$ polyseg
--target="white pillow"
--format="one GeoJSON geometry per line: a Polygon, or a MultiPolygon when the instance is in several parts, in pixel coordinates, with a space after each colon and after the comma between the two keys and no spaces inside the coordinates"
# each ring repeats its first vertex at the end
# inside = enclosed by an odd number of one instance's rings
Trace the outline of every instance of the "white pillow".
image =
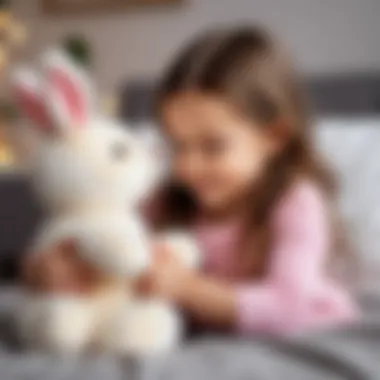
{"type": "Polygon", "coordinates": [[[380,117],[378,118],[340,118],[320,120],[317,124],[315,129],[317,145],[336,171],[341,188],[341,192],[338,201],[339,208],[349,230],[351,239],[354,244],[367,278],[376,277],[380,274],[380,117]]]}

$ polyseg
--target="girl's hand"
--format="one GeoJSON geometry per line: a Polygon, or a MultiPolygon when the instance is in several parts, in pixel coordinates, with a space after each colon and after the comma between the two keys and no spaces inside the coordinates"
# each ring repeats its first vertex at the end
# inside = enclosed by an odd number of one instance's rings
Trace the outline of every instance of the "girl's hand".
{"type": "Polygon", "coordinates": [[[88,292],[93,289],[96,284],[100,279],[100,275],[86,264],[80,257],[75,247],[75,242],[69,240],[62,242],[48,252],[43,252],[36,254],[32,254],[27,257],[23,266],[22,277],[23,282],[32,290],[37,291],[75,294],[88,292]]]}
{"type": "Polygon", "coordinates": [[[194,277],[193,271],[183,265],[170,250],[168,247],[160,243],[155,245],[153,248],[155,260],[152,267],[140,280],[138,284],[138,290],[144,295],[155,295],[176,303],[181,303],[182,298],[186,296],[191,288],[191,284],[194,277]]]}
{"type": "Polygon", "coordinates": [[[151,269],[137,284],[137,289],[144,295],[161,297],[175,303],[197,320],[203,323],[217,326],[223,328],[232,326],[236,319],[236,301],[235,288],[229,284],[222,282],[217,279],[203,275],[185,266],[178,260],[176,255],[169,249],[160,243],[155,245],[153,249],[155,255],[155,259],[151,269]]]}

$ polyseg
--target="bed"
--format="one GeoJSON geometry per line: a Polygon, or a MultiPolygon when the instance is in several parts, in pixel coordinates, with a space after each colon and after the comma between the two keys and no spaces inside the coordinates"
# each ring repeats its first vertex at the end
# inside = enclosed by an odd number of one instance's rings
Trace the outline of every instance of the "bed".
{"type": "MultiPolygon", "coordinates": [[[[377,270],[380,266],[380,211],[377,186],[380,178],[380,150],[377,145],[380,140],[380,73],[364,74],[318,78],[305,82],[317,114],[315,133],[316,143],[319,149],[330,158],[340,176],[342,187],[339,203],[341,211],[348,223],[357,246],[366,281],[361,283],[356,292],[358,300],[363,309],[363,319],[359,322],[342,327],[289,338],[276,339],[257,336],[243,340],[225,336],[205,336],[189,341],[175,352],[158,360],[137,361],[111,357],[81,358],[55,358],[36,353],[27,353],[19,350],[12,327],[12,312],[19,299],[18,288],[4,285],[0,291],[0,380],[28,379],[33,380],[99,380],[185,380],[189,379],[206,380],[274,380],[281,379],[290,380],[380,379],[380,288],[376,285],[377,270]]],[[[122,87],[122,118],[135,128],[151,123],[154,86],[147,82],[132,82],[122,87]]],[[[27,209],[31,212],[27,225],[15,224],[12,237],[19,235],[24,239],[31,234],[39,216],[32,199],[23,200],[23,209],[18,211],[24,215],[27,209]]],[[[14,205],[15,199],[9,198],[7,202],[14,205]]],[[[11,197],[15,191],[8,190],[11,197]]],[[[21,246],[20,238],[16,243],[21,246]]]]}

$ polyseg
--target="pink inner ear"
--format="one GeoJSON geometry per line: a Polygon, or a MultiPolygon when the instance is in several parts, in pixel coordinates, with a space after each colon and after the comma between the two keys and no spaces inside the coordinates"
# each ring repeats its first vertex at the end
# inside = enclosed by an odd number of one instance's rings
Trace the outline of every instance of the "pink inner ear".
{"type": "Polygon", "coordinates": [[[18,101],[19,105],[26,116],[32,120],[37,126],[45,131],[50,131],[52,128],[49,115],[45,106],[37,94],[30,90],[24,87],[16,87],[14,90],[15,99],[18,101]]]}
{"type": "Polygon", "coordinates": [[[85,100],[78,87],[69,75],[63,70],[57,68],[53,71],[52,71],[50,80],[55,89],[59,91],[62,96],[64,102],[67,107],[67,110],[73,122],[77,124],[84,124],[86,117],[86,111],[85,100]]]}

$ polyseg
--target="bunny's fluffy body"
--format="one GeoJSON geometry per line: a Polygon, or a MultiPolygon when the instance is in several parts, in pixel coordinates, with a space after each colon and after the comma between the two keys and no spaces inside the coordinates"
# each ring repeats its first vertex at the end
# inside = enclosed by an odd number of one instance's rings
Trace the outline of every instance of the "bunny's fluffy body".
{"type": "MultiPolygon", "coordinates": [[[[149,234],[138,212],[138,204],[149,192],[158,179],[160,170],[150,150],[131,132],[114,120],[100,115],[93,100],[94,88],[86,75],[61,53],[53,52],[45,56],[39,74],[28,68],[17,70],[13,84],[15,97],[35,131],[37,144],[29,158],[28,171],[38,194],[48,210],[48,218],[37,235],[33,248],[34,254],[45,252],[62,240],[69,238],[74,240],[81,258],[102,272],[108,279],[107,284],[89,296],[64,296],[56,294],[34,294],[26,292],[20,315],[20,326],[23,339],[37,347],[63,353],[78,353],[93,348],[121,354],[146,355],[164,352],[175,345],[180,335],[180,318],[173,307],[158,299],[139,299],[132,291],[128,292],[128,281],[132,282],[150,265],[149,234]]],[[[168,244],[175,245],[187,265],[195,265],[197,258],[196,248],[185,234],[168,234],[165,238],[168,244]]]]}

